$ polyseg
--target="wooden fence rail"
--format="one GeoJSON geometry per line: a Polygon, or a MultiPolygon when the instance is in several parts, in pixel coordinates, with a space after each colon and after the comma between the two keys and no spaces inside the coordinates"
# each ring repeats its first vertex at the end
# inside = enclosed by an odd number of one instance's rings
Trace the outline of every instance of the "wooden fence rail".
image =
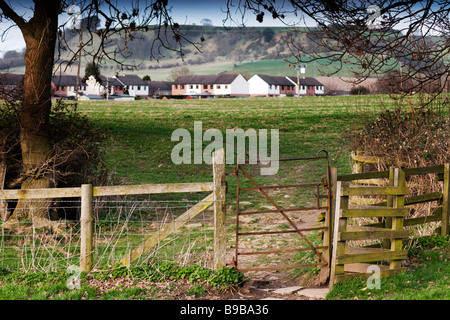
{"type": "MultiPolygon", "coordinates": [[[[415,205],[414,204],[438,201],[440,202],[440,206],[432,210],[432,214],[426,217],[412,218],[405,218],[404,222],[404,226],[409,226],[437,221],[441,221],[441,234],[446,235],[450,234],[450,228],[449,224],[450,210],[449,202],[450,196],[450,163],[426,167],[412,168],[404,168],[401,170],[405,173],[405,177],[414,175],[435,174],[437,175],[436,181],[443,181],[443,192],[434,192],[417,196],[405,197],[405,206],[415,205]]],[[[390,170],[375,172],[364,172],[337,176],[336,180],[344,182],[365,181],[372,179],[388,178],[392,178],[392,168],[390,170]]],[[[384,206],[389,205],[387,201],[374,204],[376,206],[384,206]]],[[[379,227],[384,223],[375,223],[367,226],[375,227],[379,227]]]]}
{"type": "Polygon", "coordinates": [[[408,232],[403,227],[404,217],[409,213],[404,208],[404,196],[409,193],[406,183],[404,172],[397,168],[394,171],[393,183],[384,187],[363,186],[359,187],[350,187],[348,182],[337,181],[337,186],[333,245],[333,249],[330,280],[330,287],[337,283],[353,277],[369,277],[368,267],[375,262],[390,260],[389,266],[377,265],[385,276],[394,274],[404,270],[401,266],[401,261],[407,257],[407,253],[402,247],[402,239],[408,237],[408,232]],[[385,195],[392,199],[389,206],[381,207],[364,206],[354,209],[349,208],[349,196],[372,195],[375,194],[385,195]],[[347,224],[349,218],[365,218],[368,217],[388,217],[391,221],[389,228],[380,228],[347,224]],[[372,240],[374,239],[389,239],[389,245],[380,248],[349,246],[347,241],[356,240],[372,240]]]}
{"type": "MultiPolygon", "coordinates": [[[[210,206],[214,204],[214,231],[215,235],[214,244],[214,268],[219,269],[226,265],[225,259],[226,253],[225,224],[226,214],[225,210],[226,196],[225,169],[225,160],[224,149],[213,152],[213,182],[174,183],[114,186],[94,186],[86,184],[79,187],[38,189],[0,190],[0,200],[25,200],[40,199],[81,198],[81,208],[80,223],[81,235],[80,258],[80,271],[88,272],[92,269],[93,261],[93,220],[94,197],[128,195],[158,194],[179,193],[213,192],[184,213],[183,217],[191,219],[210,206]]],[[[157,237],[149,237],[139,246],[123,257],[121,261],[124,265],[128,265],[138,257],[150,249],[150,244],[160,241],[184,225],[188,220],[182,222],[178,219],[161,231],[157,237]]]]}

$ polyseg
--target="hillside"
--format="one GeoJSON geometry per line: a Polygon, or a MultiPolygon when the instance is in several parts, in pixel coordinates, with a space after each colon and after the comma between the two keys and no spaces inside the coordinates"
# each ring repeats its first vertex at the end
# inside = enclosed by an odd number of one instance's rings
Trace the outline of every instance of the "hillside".
{"type": "MultiPolygon", "coordinates": [[[[256,73],[262,73],[272,75],[296,75],[296,70],[284,60],[291,55],[287,43],[289,29],[281,27],[251,27],[226,29],[222,27],[204,26],[183,26],[183,31],[187,39],[199,44],[198,50],[183,39],[181,43],[184,47],[184,60],[180,57],[179,53],[157,46],[153,46],[153,40],[157,36],[155,30],[150,30],[134,34],[134,40],[127,42],[127,50],[132,53],[126,59],[127,63],[138,65],[138,69],[134,70],[130,67],[120,70],[118,63],[111,60],[104,60],[101,67],[102,75],[113,76],[118,72],[136,74],[140,76],[149,75],[152,80],[169,80],[171,71],[182,66],[187,66],[193,74],[215,74],[223,72],[235,72],[250,76],[256,73]],[[151,52],[157,59],[151,58],[151,52]]],[[[326,58],[315,62],[308,63],[305,76],[325,76],[333,73],[342,66],[334,65],[328,65],[326,58]]],[[[112,53],[118,47],[123,49],[124,45],[123,39],[111,37],[106,46],[112,53]]],[[[294,34],[294,41],[303,45],[307,48],[312,48],[313,44],[304,33],[294,34]]],[[[335,76],[345,77],[352,76],[351,70],[344,66],[335,76]]],[[[76,75],[76,63],[71,67],[64,67],[57,71],[76,75]]],[[[60,62],[70,60],[70,54],[68,50],[61,52],[60,62]]],[[[68,41],[69,47],[76,48],[78,44],[78,37],[73,37],[68,41]]],[[[81,74],[84,74],[84,67],[90,60],[89,56],[82,57],[81,74]]],[[[20,65],[9,68],[9,72],[23,72],[24,68],[20,65]]],[[[176,44],[174,39],[167,37],[168,45],[172,46],[176,44]]],[[[99,41],[94,34],[93,45],[99,41]]],[[[87,32],[82,38],[89,38],[87,32]]],[[[85,48],[90,51],[90,46],[85,48]]]]}

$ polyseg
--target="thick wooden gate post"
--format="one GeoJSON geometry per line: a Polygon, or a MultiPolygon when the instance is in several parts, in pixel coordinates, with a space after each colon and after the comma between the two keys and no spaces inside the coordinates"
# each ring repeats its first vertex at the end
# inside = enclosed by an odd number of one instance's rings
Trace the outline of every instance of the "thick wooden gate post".
{"type": "Polygon", "coordinates": [[[81,187],[81,215],[80,220],[81,234],[80,267],[80,271],[85,272],[90,272],[92,268],[93,262],[93,195],[93,188],[91,184],[83,184],[81,187]]]}
{"type": "MultiPolygon", "coordinates": [[[[398,168],[394,168],[394,187],[406,187],[406,181],[405,172],[398,168]]],[[[399,231],[403,230],[404,224],[404,217],[402,216],[391,217],[391,227],[393,231],[399,231]]],[[[405,195],[396,195],[393,199],[393,207],[396,209],[404,209],[404,201],[405,195]]],[[[402,250],[402,246],[403,240],[401,237],[396,239],[391,239],[391,251],[397,251],[397,252],[402,250]]],[[[391,260],[389,268],[392,269],[397,269],[401,268],[401,264],[402,260],[401,259],[397,260],[391,260]]]]}
{"type": "Polygon", "coordinates": [[[329,287],[332,288],[334,284],[336,276],[344,274],[344,264],[337,262],[338,256],[344,256],[346,249],[346,241],[339,239],[339,233],[347,231],[347,218],[341,216],[341,210],[349,207],[349,196],[343,196],[342,192],[344,187],[348,187],[348,182],[344,182],[338,181],[336,188],[336,197],[334,218],[332,254],[329,287]]]}
{"type": "Polygon", "coordinates": [[[444,163],[444,169],[443,192],[443,198],[442,213],[442,217],[441,234],[445,236],[449,234],[450,232],[449,219],[450,221],[450,202],[449,204],[450,198],[450,163],[446,163],[445,165],[444,163]]]}
{"type": "Polygon", "coordinates": [[[214,192],[214,269],[216,270],[220,269],[226,265],[226,244],[227,240],[226,233],[226,192],[225,169],[225,156],[224,149],[221,149],[213,153],[213,170],[214,192]]]}
{"type": "Polygon", "coordinates": [[[323,245],[329,247],[324,250],[324,256],[328,261],[328,267],[331,267],[332,249],[333,238],[334,228],[333,230],[334,224],[335,208],[336,204],[337,184],[337,168],[330,167],[330,178],[329,187],[331,188],[330,193],[331,191],[331,197],[330,201],[327,216],[326,214],[325,225],[329,228],[324,234],[324,238],[323,245]]]}

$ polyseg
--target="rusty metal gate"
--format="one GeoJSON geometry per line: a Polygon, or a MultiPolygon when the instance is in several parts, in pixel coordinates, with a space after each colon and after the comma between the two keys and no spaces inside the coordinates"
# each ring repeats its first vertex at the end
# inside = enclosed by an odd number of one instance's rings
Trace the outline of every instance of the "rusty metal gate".
{"type": "Polygon", "coordinates": [[[327,151],[321,150],[313,157],[296,158],[286,159],[280,159],[281,162],[288,161],[326,161],[326,172],[322,172],[315,182],[311,183],[283,185],[260,185],[249,173],[242,164],[237,164],[233,174],[236,175],[237,192],[236,205],[236,218],[235,253],[233,264],[240,271],[255,271],[294,268],[310,266],[329,266],[330,257],[329,256],[330,252],[328,243],[330,238],[329,229],[331,196],[329,159],[327,151]],[[249,268],[240,268],[240,260],[243,256],[258,255],[268,255],[289,253],[312,250],[317,262],[305,264],[274,265],[266,267],[261,266],[249,268]],[[307,244],[303,247],[285,248],[278,248],[274,250],[249,250],[240,247],[240,241],[241,237],[249,237],[257,235],[272,235],[289,234],[287,233],[296,234],[307,244]],[[303,206],[294,208],[284,208],[271,197],[266,190],[277,189],[284,189],[288,188],[315,188],[315,195],[314,205],[303,206]],[[273,230],[255,231],[247,232],[241,229],[240,220],[244,216],[263,214],[281,214],[282,220],[288,223],[289,230],[273,230]],[[273,207],[273,209],[267,210],[241,211],[240,206],[240,195],[243,190],[249,191],[254,190],[259,192],[273,207]],[[289,217],[288,213],[297,212],[305,212],[313,210],[325,210],[325,221],[322,226],[303,228],[299,228],[296,222],[289,217]],[[323,230],[323,238],[322,245],[314,245],[307,237],[304,233],[316,230],[323,230]],[[242,175],[251,182],[252,187],[240,187],[241,176],[242,175]],[[325,199],[326,204],[322,203],[325,199]]]}

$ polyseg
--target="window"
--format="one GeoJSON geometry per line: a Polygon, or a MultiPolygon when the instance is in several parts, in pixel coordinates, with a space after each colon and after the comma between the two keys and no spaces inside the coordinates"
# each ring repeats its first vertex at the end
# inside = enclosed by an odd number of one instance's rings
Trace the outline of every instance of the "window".
{"type": "Polygon", "coordinates": [[[199,89],[199,85],[196,85],[196,89],[199,89]]]}
{"type": "Polygon", "coordinates": [[[225,85],[225,89],[228,89],[228,85],[225,85]]]}
{"type": "Polygon", "coordinates": [[[207,89],[208,87],[208,85],[203,85],[203,89],[207,89]]]}
{"type": "Polygon", "coordinates": [[[180,89],[184,89],[184,85],[180,85],[180,89]]]}
{"type": "Polygon", "coordinates": [[[141,90],[141,87],[139,86],[137,86],[137,90],[141,90]]]}
{"type": "Polygon", "coordinates": [[[222,87],[220,85],[216,85],[216,88],[219,89],[222,87]]]}

